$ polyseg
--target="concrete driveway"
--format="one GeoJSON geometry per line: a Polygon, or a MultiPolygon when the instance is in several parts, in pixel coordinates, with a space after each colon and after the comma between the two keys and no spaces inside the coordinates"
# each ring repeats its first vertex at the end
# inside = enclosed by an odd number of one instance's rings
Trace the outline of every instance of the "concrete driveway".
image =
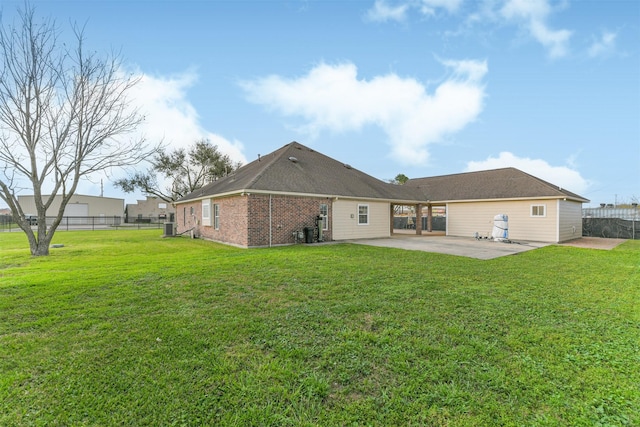
{"type": "Polygon", "coordinates": [[[501,257],[531,250],[549,245],[548,243],[536,242],[518,242],[508,243],[489,240],[477,240],[473,238],[455,237],[449,237],[442,235],[430,235],[424,236],[394,234],[394,236],[389,238],[354,240],[348,242],[353,243],[375,246],[396,248],[408,250],[415,250],[461,256],[485,260],[501,257]]]}

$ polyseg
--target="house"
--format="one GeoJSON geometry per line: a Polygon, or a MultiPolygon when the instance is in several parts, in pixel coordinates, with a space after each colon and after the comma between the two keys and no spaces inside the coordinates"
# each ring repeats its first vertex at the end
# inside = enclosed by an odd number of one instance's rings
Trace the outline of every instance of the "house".
{"type": "Polygon", "coordinates": [[[576,194],[514,168],[497,169],[441,176],[413,179],[406,182],[406,186],[416,188],[429,199],[431,205],[445,206],[447,214],[446,230],[448,236],[472,236],[476,233],[482,236],[491,235],[495,214],[506,214],[508,218],[509,238],[513,240],[525,240],[557,243],[582,237],[582,204],[590,201],[576,194]]]}
{"type": "Polygon", "coordinates": [[[173,222],[175,219],[175,210],[173,206],[165,201],[157,197],[147,196],[145,200],[137,200],[135,204],[127,204],[125,208],[125,223],[132,223],[146,221],[155,222],[168,221],[173,222]]]}
{"type": "MultiPolygon", "coordinates": [[[[581,237],[581,205],[586,199],[512,168],[490,171],[410,180],[404,185],[389,184],[296,142],[292,142],[189,194],[176,202],[176,230],[178,234],[190,233],[194,236],[243,247],[259,247],[290,244],[304,240],[315,230],[314,239],[329,241],[390,237],[393,233],[393,212],[396,205],[413,205],[416,212],[427,211],[426,230],[430,231],[431,214],[435,207],[447,207],[447,235],[468,237],[491,230],[493,217],[498,214],[514,215],[510,231],[516,239],[556,242],[581,237]]],[[[422,234],[422,221],[416,221],[415,234],[422,234]]]]}
{"type": "Polygon", "coordinates": [[[415,189],[387,183],[370,176],[346,164],[335,160],[296,142],[293,142],[273,152],[259,158],[228,175],[193,192],[176,202],[176,221],[178,234],[190,232],[200,237],[243,247],[255,247],[291,244],[301,240],[304,229],[314,229],[319,216],[322,220],[322,241],[366,238],[389,237],[392,232],[392,215],[391,204],[418,204],[422,198],[415,189]]]}

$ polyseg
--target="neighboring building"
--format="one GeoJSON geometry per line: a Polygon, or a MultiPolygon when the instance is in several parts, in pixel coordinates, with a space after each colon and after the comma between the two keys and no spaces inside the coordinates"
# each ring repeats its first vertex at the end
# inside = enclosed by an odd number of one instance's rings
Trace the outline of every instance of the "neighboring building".
{"type": "Polygon", "coordinates": [[[589,202],[585,198],[514,168],[499,169],[423,178],[411,179],[404,185],[418,189],[434,204],[446,206],[447,218],[446,230],[448,236],[472,236],[476,233],[482,236],[491,236],[494,216],[498,214],[506,214],[508,218],[509,238],[513,240],[525,240],[557,243],[582,237],[582,203],[589,202]]]}
{"type": "MultiPolygon", "coordinates": [[[[83,195],[75,194],[71,198],[64,211],[64,217],[122,217],[124,212],[124,199],[83,195]]],[[[33,195],[17,196],[25,215],[36,215],[36,210],[35,203],[33,195]]],[[[52,204],[47,212],[47,217],[56,216],[60,207],[61,200],[61,196],[56,196],[52,204]]],[[[43,195],[43,199],[49,197],[43,195]]]]}
{"type": "Polygon", "coordinates": [[[137,200],[137,204],[127,204],[125,210],[125,222],[132,223],[143,221],[159,222],[166,221],[174,222],[175,218],[175,209],[172,205],[157,197],[147,196],[146,200],[137,200]]]}
{"type": "MultiPolygon", "coordinates": [[[[314,228],[319,217],[322,221],[322,241],[389,237],[393,232],[394,205],[413,205],[417,213],[427,208],[427,229],[434,208],[447,207],[447,235],[472,237],[476,233],[483,234],[490,233],[494,216],[498,214],[509,214],[509,236],[514,239],[555,242],[581,237],[581,205],[586,199],[513,168],[410,180],[404,186],[386,183],[298,143],[293,142],[242,167],[231,174],[195,191],[176,202],[176,224],[178,233],[191,232],[195,236],[243,247],[257,247],[290,244],[301,240],[304,231],[314,228]]],[[[416,234],[422,234],[422,221],[416,221],[416,234]]]]}

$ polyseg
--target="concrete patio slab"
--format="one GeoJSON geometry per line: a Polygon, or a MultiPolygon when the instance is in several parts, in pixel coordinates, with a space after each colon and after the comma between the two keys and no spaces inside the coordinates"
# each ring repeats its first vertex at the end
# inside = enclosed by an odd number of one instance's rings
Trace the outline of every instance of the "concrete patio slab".
{"type": "Polygon", "coordinates": [[[365,239],[348,241],[352,243],[383,247],[388,247],[409,250],[414,250],[468,257],[485,260],[511,255],[543,247],[549,245],[549,243],[537,242],[515,242],[509,243],[490,240],[477,240],[473,238],[455,237],[450,237],[439,235],[417,236],[401,235],[394,235],[394,237],[378,239],[365,239]]]}

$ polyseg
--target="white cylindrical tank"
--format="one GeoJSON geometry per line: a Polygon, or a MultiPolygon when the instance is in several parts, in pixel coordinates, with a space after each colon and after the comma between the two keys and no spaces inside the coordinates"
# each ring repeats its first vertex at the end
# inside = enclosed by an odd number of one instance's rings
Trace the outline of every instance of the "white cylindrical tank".
{"type": "Polygon", "coordinates": [[[508,216],[505,214],[499,214],[494,216],[494,224],[492,234],[492,239],[499,241],[503,241],[508,239],[508,216]]]}

